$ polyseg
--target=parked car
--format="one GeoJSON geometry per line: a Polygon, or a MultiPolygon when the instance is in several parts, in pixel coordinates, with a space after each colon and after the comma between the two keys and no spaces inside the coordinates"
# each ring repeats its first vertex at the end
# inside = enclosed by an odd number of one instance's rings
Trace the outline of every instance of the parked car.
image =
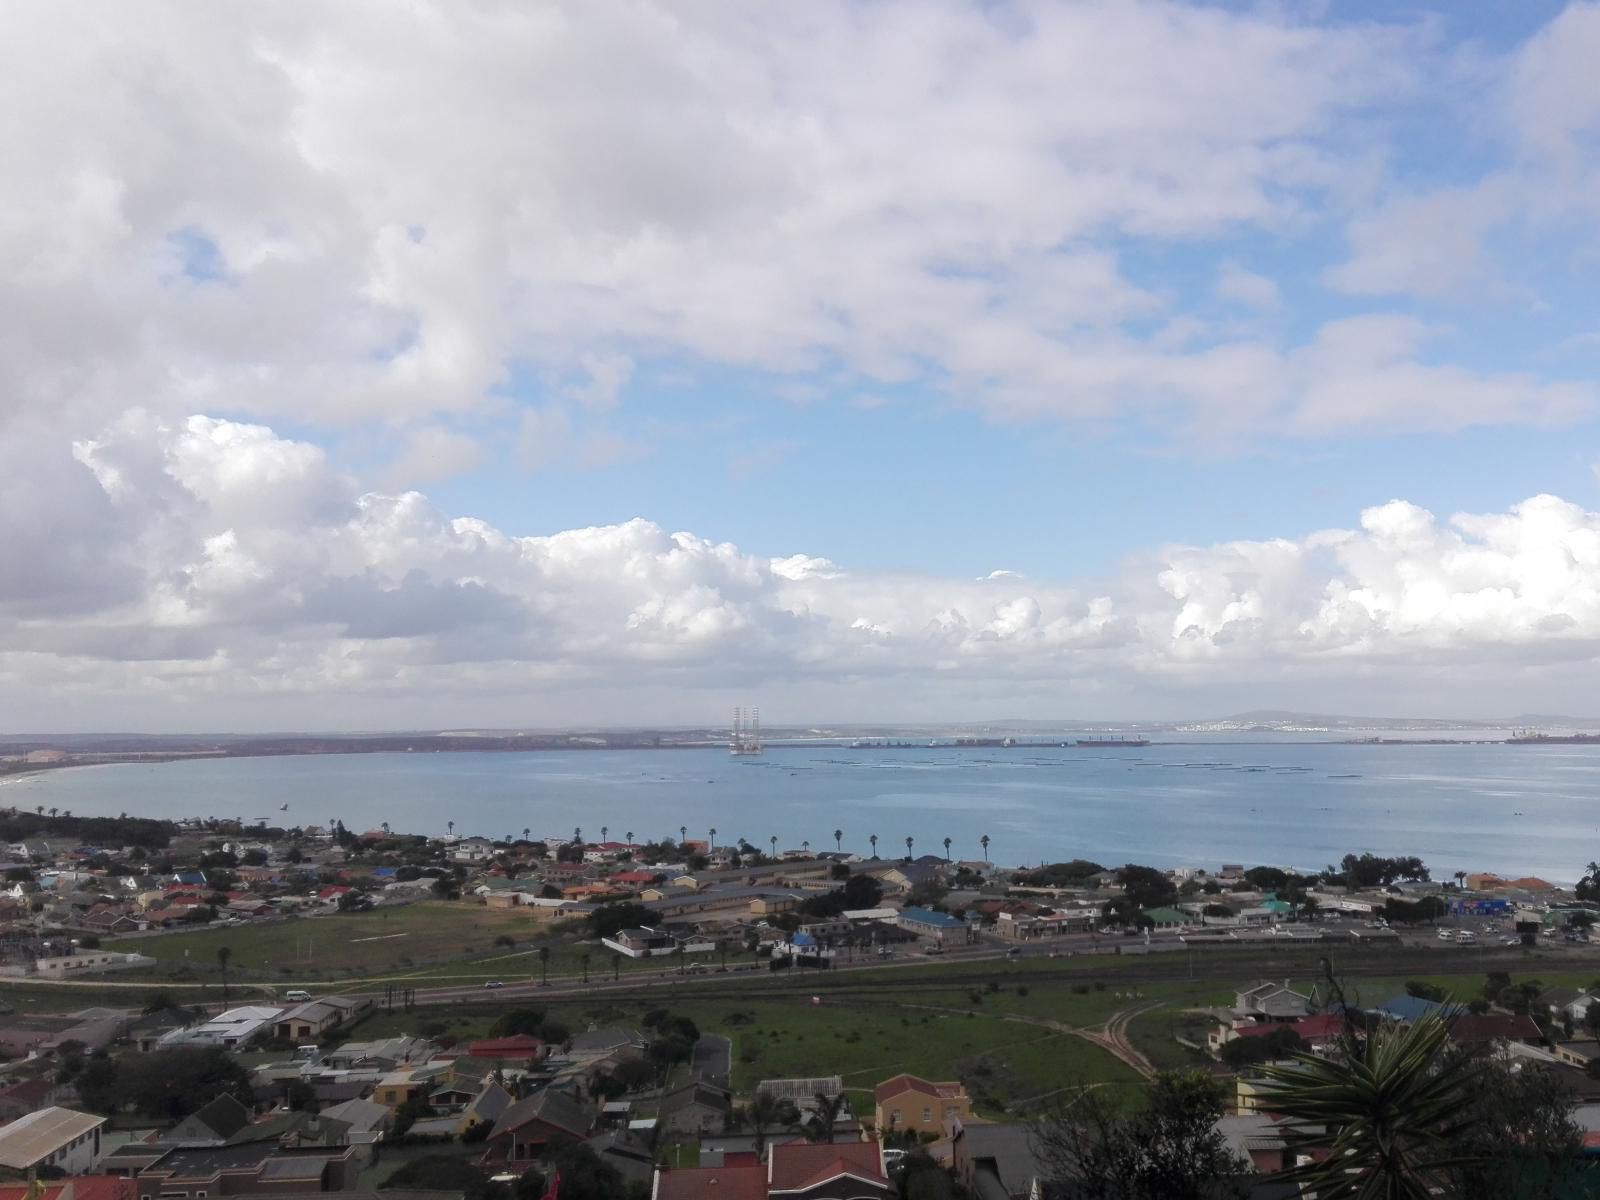
{"type": "Polygon", "coordinates": [[[1454,936],[1451,930],[1442,928],[1438,930],[1437,936],[1439,940],[1443,940],[1450,941],[1454,936]]]}

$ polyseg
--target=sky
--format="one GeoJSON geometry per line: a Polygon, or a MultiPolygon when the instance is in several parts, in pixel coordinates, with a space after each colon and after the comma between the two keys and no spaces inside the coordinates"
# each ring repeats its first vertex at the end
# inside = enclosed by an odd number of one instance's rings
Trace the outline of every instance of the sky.
{"type": "Polygon", "coordinates": [[[1465,717],[1600,710],[1600,80],[1600,4],[1274,3],[626,0],[63,5],[26,0],[0,7],[0,155],[0,729],[20,733],[709,723],[753,703],[770,723],[1206,717],[1250,708],[1465,717]]]}

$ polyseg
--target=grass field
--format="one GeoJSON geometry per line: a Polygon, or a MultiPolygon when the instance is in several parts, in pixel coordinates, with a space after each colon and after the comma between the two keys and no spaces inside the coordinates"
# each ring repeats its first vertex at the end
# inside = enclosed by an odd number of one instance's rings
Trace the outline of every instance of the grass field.
{"type": "MultiPolygon", "coordinates": [[[[672,964],[662,959],[634,960],[619,956],[597,944],[578,944],[532,921],[525,910],[488,908],[464,903],[429,901],[371,911],[117,939],[114,948],[146,954],[159,960],[155,967],[126,974],[136,981],[220,982],[222,970],[216,953],[225,946],[230,950],[229,981],[292,984],[362,979],[415,979],[420,985],[536,977],[546,970],[553,977],[582,975],[585,953],[591,975],[609,977],[639,970],[659,970],[672,964]],[[549,948],[548,964],[540,964],[539,947],[549,948]],[[502,937],[513,939],[513,945],[495,944],[502,937]]],[[[727,955],[729,964],[749,958],[741,952],[727,955]]]]}

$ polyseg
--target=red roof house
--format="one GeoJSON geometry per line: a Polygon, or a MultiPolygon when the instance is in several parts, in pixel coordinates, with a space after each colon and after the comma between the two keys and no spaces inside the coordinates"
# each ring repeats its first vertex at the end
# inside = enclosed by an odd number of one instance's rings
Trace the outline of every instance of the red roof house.
{"type": "Polygon", "coordinates": [[[705,1200],[708,1196],[721,1200],[767,1200],[767,1170],[758,1163],[752,1165],[727,1165],[716,1167],[657,1170],[652,1200],[705,1200]]]}
{"type": "Polygon", "coordinates": [[[891,1198],[897,1191],[883,1173],[879,1146],[877,1142],[825,1143],[788,1142],[773,1145],[768,1154],[768,1195],[821,1198],[838,1196],[891,1198]]]}
{"type": "Polygon", "coordinates": [[[476,1040],[469,1043],[467,1054],[473,1057],[526,1060],[537,1060],[543,1056],[543,1042],[537,1037],[525,1034],[517,1034],[505,1037],[476,1040]]]}

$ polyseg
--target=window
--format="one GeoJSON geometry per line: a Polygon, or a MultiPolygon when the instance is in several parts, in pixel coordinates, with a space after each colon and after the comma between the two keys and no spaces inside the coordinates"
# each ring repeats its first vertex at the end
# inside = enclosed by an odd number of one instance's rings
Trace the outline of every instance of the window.
{"type": "Polygon", "coordinates": [[[932,1117],[931,1109],[925,1107],[922,1111],[921,1116],[922,1123],[927,1123],[931,1121],[932,1117]]]}
{"type": "Polygon", "coordinates": [[[902,1119],[902,1115],[900,1109],[895,1109],[891,1111],[890,1122],[891,1125],[897,1125],[901,1123],[902,1119]]]}

